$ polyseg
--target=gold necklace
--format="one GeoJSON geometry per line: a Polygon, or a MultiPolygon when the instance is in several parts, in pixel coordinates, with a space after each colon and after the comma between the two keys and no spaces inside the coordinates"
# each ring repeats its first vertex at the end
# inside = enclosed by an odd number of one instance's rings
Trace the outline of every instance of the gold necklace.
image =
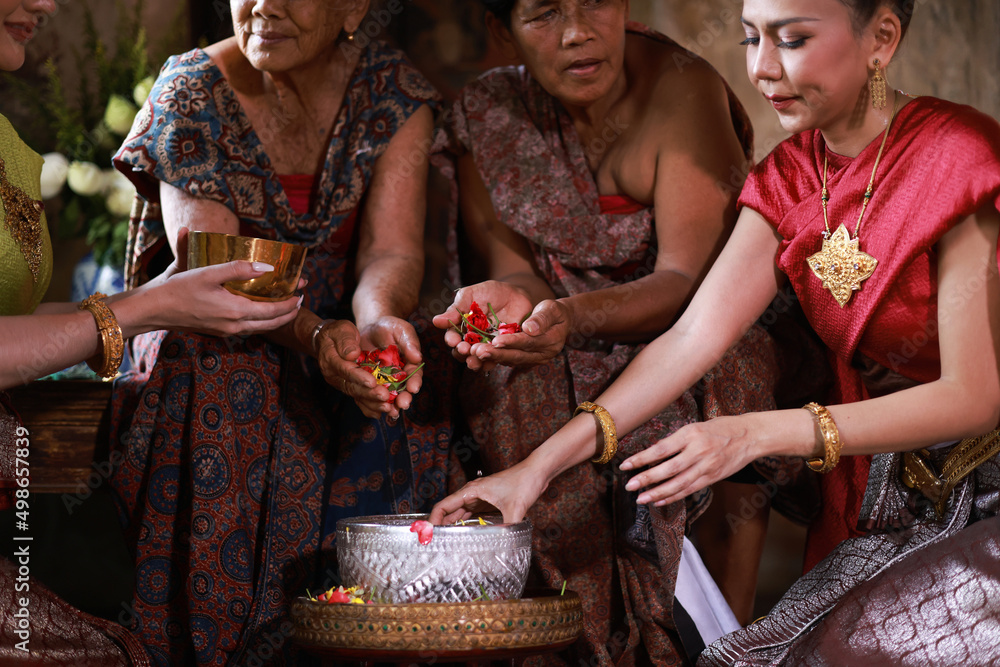
{"type": "Polygon", "coordinates": [[[828,158],[825,147],[824,165],[821,196],[825,229],[820,252],[807,257],[807,262],[811,270],[822,282],[822,287],[829,290],[842,309],[847,304],[854,292],[861,290],[861,283],[869,278],[877,267],[878,260],[870,255],[861,251],[859,245],[859,237],[865,212],[872,197],[875,177],[898,106],[901,95],[897,90],[893,111],[886,128],[875,162],[867,189],[864,195],[860,214],[852,237],[842,222],[831,235],[827,212],[827,205],[829,198],[827,187],[828,158]]]}

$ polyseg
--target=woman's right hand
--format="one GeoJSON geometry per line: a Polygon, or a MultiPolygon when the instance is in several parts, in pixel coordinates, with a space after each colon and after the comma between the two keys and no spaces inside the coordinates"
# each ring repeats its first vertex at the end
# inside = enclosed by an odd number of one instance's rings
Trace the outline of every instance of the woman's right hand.
{"type": "Polygon", "coordinates": [[[334,320],[325,325],[317,339],[316,355],[322,373],[327,383],[353,399],[365,416],[376,419],[386,415],[391,421],[399,417],[399,409],[390,398],[390,391],[386,386],[378,384],[371,373],[356,364],[362,350],[361,334],[354,323],[348,320],[334,320]]]}
{"type": "Polygon", "coordinates": [[[508,469],[487,477],[475,479],[439,502],[432,509],[429,519],[434,525],[447,525],[470,518],[475,514],[499,510],[503,517],[504,523],[516,523],[522,521],[528,510],[547,488],[547,484],[527,462],[523,461],[508,469]]]}
{"type": "Polygon", "coordinates": [[[129,336],[149,330],[162,329],[182,330],[218,336],[247,335],[271,331],[291,322],[296,316],[301,305],[301,297],[292,296],[279,302],[261,302],[231,293],[223,285],[231,280],[241,281],[259,277],[272,269],[268,266],[245,261],[234,261],[228,263],[184,271],[173,266],[142,288],[133,292],[125,292],[121,298],[121,307],[127,302],[140,300],[156,311],[147,320],[147,327],[136,320],[131,328],[127,319],[122,322],[124,335],[129,336]]]}
{"type": "Polygon", "coordinates": [[[444,312],[434,317],[432,321],[437,328],[445,330],[445,341],[452,349],[453,356],[474,371],[482,370],[489,371],[495,366],[495,362],[479,358],[495,348],[489,343],[483,342],[472,344],[465,342],[454,326],[461,326],[462,314],[469,312],[472,303],[476,302],[487,314],[489,304],[501,321],[508,323],[519,322],[532,311],[532,303],[526,292],[521,288],[506,282],[491,280],[460,289],[456,294],[452,305],[444,312]]]}

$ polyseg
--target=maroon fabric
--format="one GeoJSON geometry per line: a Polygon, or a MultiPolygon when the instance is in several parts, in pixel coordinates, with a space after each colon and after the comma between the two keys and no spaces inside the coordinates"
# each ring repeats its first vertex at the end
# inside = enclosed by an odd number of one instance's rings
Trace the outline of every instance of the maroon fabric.
{"type": "Polygon", "coordinates": [[[603,195],[599,197],[599,206],[601,214],[612,215],[619,215],[637,213],[647,207],[643,204],[626,195],[603,195]]]}
{"type": "Polygon", "coordinates": [[[296,215],[305,216],[311,211],[311,204],[313,193],[318,181],[313,174],[291,174],[285,175],[279,174],[278,178],[287,197],[290,205],[296,215]]]}
{"type": "MultiPolygon", "coordinates": [[[[15,667],[21,666],[72,667],[147,667],[150,663],[141,645],[122,626],[89,615],[77,610],[48,590],[41,582],[27,575],[22,565],[0,557],[0,665],[15,667]]],[[[30,554],[30,542],[23,542],[20,546],[27,546],[30,554]]]]}
{"type": "MultiPolygon", "coordinates": [[[[843,221],[852,233],[882,138],[876,139],[852,160],[829,154],[819,131],[802,133],[783,142],[752,171],[740,198],[740,205],[760,212],[782,236],[776,264],[790,279],[810,324],[832,352],[838,387],[831,402],[853,402],[868,396],[854,362],[858,353],[921,384],[940,377],[937,319],[936,243],[954,226],[987,204],[1000,207],[1000,128],[996,121],[974,109],[925,96],[912,101],[898,112],[885,147],[860,238],[861,249],[879,260],[875,272],[842,309],[809,268],[805,259],[820,250],[824,225],[820,198],[824,157],[830,155],[829,212],[831,232],[843,221]]],[[[844,457],[838,467],[823,479],[824,510],[810,530],[806,562],[807,569],[820,560],[835,544],[858,533],[857,522],[867,475],[868,457],[844,457]]]]}

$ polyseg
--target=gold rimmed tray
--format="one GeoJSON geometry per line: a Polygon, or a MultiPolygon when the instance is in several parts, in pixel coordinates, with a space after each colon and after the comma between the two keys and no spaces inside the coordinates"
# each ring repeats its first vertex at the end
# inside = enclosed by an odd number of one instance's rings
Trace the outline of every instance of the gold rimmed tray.
{"type": "Polygon", "coordinates": [[[352,604],[329,604],[300,597],[293,604],[291,610],[295,641],[311,652],[322,655],[381,657],[389,659],[411,653],[432,653],[439,658],[457,658],[487,654],[503,657],[556,650],[572,644],[582,632],[583,615],[579,595],[570,591],[530,591],[528,596],[513,600],[479,601],[456,603],[352,604]]]}

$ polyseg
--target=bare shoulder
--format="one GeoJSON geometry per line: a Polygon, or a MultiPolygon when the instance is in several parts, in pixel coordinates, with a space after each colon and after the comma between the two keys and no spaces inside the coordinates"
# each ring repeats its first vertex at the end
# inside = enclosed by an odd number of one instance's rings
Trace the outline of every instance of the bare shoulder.
{"type": "Polygon", "coordinates": [[[721,76],[708,62],[675,44],[667,43],[637,34],[629,34],[626,51],[626,69],[636,89],[636,95],[646,103],[647,112],[657,119],[687,120],[694,123],[717,120],[723,111],[728,115],[728,100],[725,85],[721,76]]]}

